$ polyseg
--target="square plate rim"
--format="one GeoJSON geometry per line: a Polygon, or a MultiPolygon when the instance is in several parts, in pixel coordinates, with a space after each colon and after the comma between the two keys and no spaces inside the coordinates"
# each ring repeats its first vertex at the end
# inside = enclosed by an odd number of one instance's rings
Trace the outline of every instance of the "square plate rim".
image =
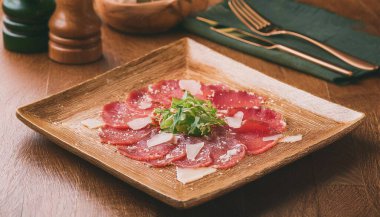
{"type": "MultiPolygon", "coordinates": [[[[92,156],[86,154],[79,149],[74,149],[82,153],[79,154],[67,149],[66,145],[71,146],[69,144],[53,134],[44,128],[40,126],[32,120],[29,113],[24,111],[28,108],[34,105],[58,96],[62,94],[75,88],[79,88],[83,86],[96,79],[100,79],[107,76],[112,73],[115,69],[128,66],[134,62],[144,58],[150,55],[163,49],[168,48],[175,45],[179,43],[186,43],[186,46],[190,46],[195,44],[203,46],[208,49],[220,55],[222,55],[215,51],[188,38],[184,38],[154,50],[142,56],[130,61],[126,63],[111,69],[106,72],[91,78],[85,81],[53,94],[41,99],[20,107],[16,111],[16,117],[32,129],[46,136],[61,147],[90,162],[97,161],[96,166],[110,173],[110,170],[108,170],[102,166],[98,165],[104,163],[97,159],[92,156]]],[[[201,203],[192,203],[197,198],[193,198],[182,200],[179,198],[173,198],[167,195],[161,193],[149,188],[149,186],[143,184],[139,184],[136,180],[131,180],[128,183],[141,190],[162,201],[157,195],[153,195],[148,191],[154,191],[164,197],[169,201],[164,201],[170,205],[174,206],[178,208],[188,208],[192,206],[200,204],[201,203]]],[[[363,113],[349,109],[354,112],[358,113],[358,117],[354,120],[343,123],[348,124],[344,127],[348,132],[350,131],[362,122],[365,116],[363,113]]],[[[246,183],[244,183],[232,187],[228,192],[233,190],[246,183]]],[[[320,99],[324,100],[328,103],[335,104],[335,103],[328,101],[316,96],[312,95],[313,96],[320,99]]],[[[284,83],[268,76],[269,78],[281,83],[286,84],[284,83]]],[[[274,168],[267,172],[269,172],[278,168],[274,168]]],[[[300,89],[290,86],[295,89],[300,90],[300,89]]],[[[343,108],[348,109],[347,107],[341,106],[343,108]]],[[[314,151],[315,150],[310,150],[310,153],[314,151]]],[[[232,60],[240,64],[242,64],[234,60],[232,60]]],[[[303,92],[307,93],[311,95],[310,93],[303,91],[303,92]]],[[[189,52],[188,50],[183,52],[189,52]]],[[[291,162],[296,161],[292,160],[291,162]]],[[[113,175],[118,176],[112,173],[113,175]]],[[[265,172],[263,176],[266,174],[265,172]]],[[[127,181],[123,179],[123,181],[127,181]]],[[[213,192],[209,193],[212,194],[213,192]]]]}

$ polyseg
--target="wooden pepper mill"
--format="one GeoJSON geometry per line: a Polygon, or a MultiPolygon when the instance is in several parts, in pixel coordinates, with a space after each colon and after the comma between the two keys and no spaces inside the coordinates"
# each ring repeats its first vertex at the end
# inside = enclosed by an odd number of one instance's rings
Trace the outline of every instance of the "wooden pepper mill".
{"type": "Polygon", "coordinates": [[[56,0],[56,9],[49,22],[50,33],[49,34],[49,57],[54,61],[67,64],[81,64],[93,62],[97,60],[102,56],[101,35],[100,30],[101,22],[95,13],[93,7],[92,0],[56,0]]]}
{"type": "Polygon", "coordinates": [[[25,53],[30,53],[46,51],[48,47],[48,21],[55,8],[55,4],[54,0],[3,0],[3,10],[5,15],[3,19],[4,26],[3,27],[3,39],[5,48],[11,51],[25,53]]]}

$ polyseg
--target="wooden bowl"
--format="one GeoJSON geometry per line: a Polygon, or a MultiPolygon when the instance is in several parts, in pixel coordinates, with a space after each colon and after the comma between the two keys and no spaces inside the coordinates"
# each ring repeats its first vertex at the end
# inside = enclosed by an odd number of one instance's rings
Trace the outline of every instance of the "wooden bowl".
{"type": "Polygon", "coordinates": [[[95,0],[94,3],[95,10],[103,21],[114,28],[123,32],[134,33],[152,33],[163,32],[168,30],[176,25],[180,22],[187,16],[194,12],[206,9],[208,5],[208,0],[194,0],[190,1],[186,0],[164,0],[142,3],[124,3],[114,0],[95,0]]]}

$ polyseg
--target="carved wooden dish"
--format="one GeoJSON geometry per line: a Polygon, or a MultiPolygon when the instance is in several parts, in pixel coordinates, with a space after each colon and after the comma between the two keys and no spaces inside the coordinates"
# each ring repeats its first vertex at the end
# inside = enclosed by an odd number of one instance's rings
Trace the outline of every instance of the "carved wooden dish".
{"type": "Polygon", "coordinates": [[[142,3],[124,3],[114,0],[94,0],[94,8],[103,21],[119,31],[133,33],[150,33],[163,32],[173,27],[183,20],[187,16],[192,13],[197,11],[206,9],[208,5],[208,0],[164,0],[142,3]]]}
{"type": "Polygon", "coordinates": [[[137,188],[166,203],[179,208],[186,208],[200,204],[241,186],[329,144],[348,133],[356,127],[364,117],[363,113],[357,112],[322,99],[278,81],[216,52],[200,44],[189,39],[183,39],[174,43],[161,48],[146,55],[85,82],[77,86],[42,100],[17,109],[17,117],[31,128],[45,135],[62,147],[96,165],[137,188]],[[123,99],[126,95],[130,91],[163,79],[180,79],[183,78],[197,79],[207,83],[212,82],[221,82],[235,88],[254,91],[273,99],[270,107],[284,114],[291,134],[303,134],[303,140],[293,143],[279,144],[270,150],[262,154],[245,158],[236,166],[228,170],[222,170],[194,182],[185,185],[177,181],[174,167],[168,167],[160,169],[147,167],[143,163],[132,160],[119,154],[113,146],[101,144],[97,134],[97,130],[91,130],[81,126],[80,122],[85,119],[98,117],[99,112],[104,104],[114,100],[123,99]]]}

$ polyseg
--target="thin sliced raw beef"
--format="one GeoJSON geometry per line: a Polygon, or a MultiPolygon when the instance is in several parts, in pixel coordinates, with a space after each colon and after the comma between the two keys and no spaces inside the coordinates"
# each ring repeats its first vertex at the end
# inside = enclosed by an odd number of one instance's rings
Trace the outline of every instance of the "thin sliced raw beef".
{"type": "Polygon", "coordinates": [[[150,127],[141,129],[139,130],[133,130],[128,128],[124,129],[121,129],[108,126],[103,126],[100,133],[99,134],[102,143],[106,143],[114,145],[122,145],[124,146],[131,145],[139,141],[151,133],[152,129],[150,127]]]}
{"type": "Polygon", "coordinates": [[[194,160],[191,160],[186,157],[184,159],[173,161],[173,164],[179,167],[188,168],[192,168],[205,167],[210,166],[213,162],[211,156],[210,149],[208,148],[207,147],[206,143],[204,139],[203,140],[199,138],[195,137],[189,137],[184,140],[179,142],[182,143],[186,146],[188,144],[194,144],[202,142],[205,142],[205,146],[201,149],[197,155],[194,160]]]}
{"type": "Polygon", "coordinates": [[[222,88],[217,88],[211,96],[210,99],[213,104],[219,109],[224,109],[242,107],[248,107],[259,106],[261,105],[263,100],[262,97],[255,95],[255,94],[244,91],[227,90],[222,88]]]}
{"type": "Polygon", "coordinates": [[[232,167],[239,163],[245,156],[246,152],[246,146],[240,143],[230,143],[222,149],[215,150],[214,148],[212,149],[211,154],[213,161],[213,167],[221,169],[227,169],[232,167]]]}
{"type": "Polygon", "coordinates": [[[186,158],[186,154],[185,145],[182,143],[180,143],[170,152],[162,158],[156,160],[148,161],[147,163],[154,167],[164,167],[170,164],[174,161],[181,160],[185,158],[186,158]]]}
{"type": "Polygon", "coordinates": [[[240,111],[244,113],[242,125],[240,128],[232,129],[236,132],[241,133],[252,133],[267,136],[271,134],[283,132],[285,129],[286,125],[281,114],[274,111],[270,109],[262,107],[256,108],[239,108],[229,109],[227,116],[232,116],[240,111]]]}
{"type": "Polygon", "coordinates": [[[151,86],[149,93],[151,94],[152,98],[153,101],[161,104],[165,106],[166,107],[171,105],[172,98],[182,98],[184,91],[180,89],[179,85],[178,80],[163,80],[151,86]]]}
{"type": "Polygon", "coordinates": [[[139,110],[131,108],[127,103],[123,102],[112,102],[108,104],[106,104],[103,108],[102,115],[101,115],[105,125],[111,126],[115,128],[119,128],[123,129],[128,127],[127,123],[135,119],[140,118],[146,117],[150,115],[151,111],[145,110],[139,110]]]}
{"type": "Polygon", "coordinates": [[[285,130],[286,124],[283,119],[282,115],[272,110],[267,108],[260,107],[258,108],[243,108],[229,109],[228,116],[232,115],[240,111],[244,113],[242,125],[241,127],[236,129],[232,129],[232,131],[236,132],[236,138],[243,144],[247,147],[247,154],[258,154],[262,153],[276,145],[277,141],[263,141],[263,137],[274,135],[282,132],[285,130]]]}
{"type": "MultiPolygon", "coordinates": [[[[132,159],[142,161],[154,167],[162,167],[172,164],[184,168],[214,167],[220,169],[227,169],[236,165],[248,154],[256,155],[264,152],[276,145],[286,128],[286,124],[281,114],[262,106],[264,99],[260,96],[244,91],[231,90],[228,86],[218,84],[206,85],[198,81],[186,80],[163,80],[148,87],[133,91],[128,96],[125,102],[113,102],[104,106],[102,116],[105,125],[101,129],[100,136],[102,143],[117,145],[120,153],[132,159]],[[214,127],[211,135],[200,137],[195,137],[183,135],[176,135],[177,139],[174,145],[174,137],[170,133],[170,139],[157,140],[159,137],[151,138],[159,132],[158,123],[150,123],[153,110],[158,107],[170,107],[173,98],[182,98],[184,93],[181,87],[195,94],[197,98],[210,100],[218,110],[217,116],[225,119],[228,125],[221,127],[214,127]],[[272,140],[263,142],[263,138],[272,140]]],[[[159,133],[164,136],[167,134],[159,133]]]]}
{"type": "Polygon", "coordinates": [[[213,167],[221,169],[227,169],[237,164],[240,160],[244,158],[246,152],[246,148],[239,140],[235,139],[235,135],[230,132],[225,128],[220,127],[214,130],[212,137],[207,144],[207,148],[210,149],[211,156],[213,160],[213,167]]]}
{"type": "Polygon", "coordinates": [[[151,112],[155,106],[154,107],[154,102],[152,102],[152,97],[150,93],[148,92],[148,88],[144,88],[140,89],[130,92],[126,100],[127,104],[132,108],[136,110],[147,110],[147,112],[151,112]]]}
{"type": "Polygon", "coordinates": [[[172,151],[172,150],[177,146],[173,144],[169,142],[168,142],[153,146],[154,147],[148,147],[147,142],[147,136],[146,138],[132,145],[119,147],[118,149],[121,154],[126,156],[132,159],[143,161],[147,161],[159,159],[163,157],[172,151]]]}
{"type": "Polygon", "coordinates": [[[260,154],[268,150],[277,144],[277,140],[269,141],[263,141],[263,137],[258,135],[259,134],[247,133],[245,134],[236,134],[237,139],[246,146],[247,150],[246,150],[248,155],[249,154],[255,155],[260,154]]]}
{"type": "Polygon", "coordinates": [[[267,135],[271,133],[272,132],[270,124],[262,121],[254,120],[245,120],[247,121],[243,121],[242,125],[240,128],[234,129],[235,132],[240,133],[255,133],[261,135],[267,135]]]}
{"type": "Polygon", "coordinates": [[[230,89],[226,86],[222,84],[214,84],[204,85],[203,83],[202,88],[202,90],[203,94],[206,99],[210,99],[214,96],[215,92],[215,91],[219,90],[218,91],[228,90],[230,89]]]}

